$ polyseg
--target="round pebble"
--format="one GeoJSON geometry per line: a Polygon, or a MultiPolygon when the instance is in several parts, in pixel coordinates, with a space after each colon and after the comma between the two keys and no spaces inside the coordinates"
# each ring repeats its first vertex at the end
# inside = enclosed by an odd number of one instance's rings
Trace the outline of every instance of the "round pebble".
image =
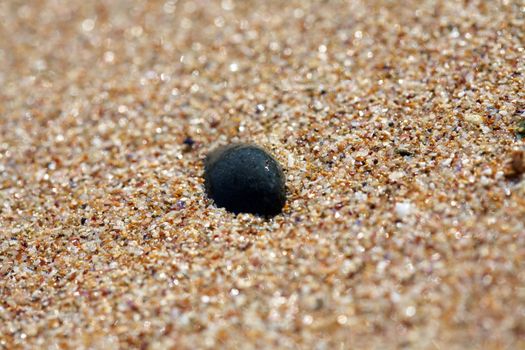
{"type": "Polygon", "coordinates": [[[208,196],[213,199],[216,205],[234,213],[250,213],[265,216],[274,216],[281,212],[286,200],[284,175],[281,167],[275,158],[263,149],[255,145],[249,144],[231,144],[212,151],[205,160],[205,185],[208,196]]]}

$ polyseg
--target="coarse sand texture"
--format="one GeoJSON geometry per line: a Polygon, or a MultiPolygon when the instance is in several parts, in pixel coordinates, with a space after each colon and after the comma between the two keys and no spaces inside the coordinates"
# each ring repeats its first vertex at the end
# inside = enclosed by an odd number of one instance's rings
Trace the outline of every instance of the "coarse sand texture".
{"type": "Polygon", "coordinates": [[[121,349],[305,349],[328,350],[353,349],[525,349],[525,128],[525,2],[521,0],[288,0],[38,1],[0,0],[0,349],[106,350],[121,349]],[[221,146],[240,143],[256,144],[267,152],[282,168],[286,192],[285,206],[274,216],[231,213],[206,195],[205,157],[221,146]]]}

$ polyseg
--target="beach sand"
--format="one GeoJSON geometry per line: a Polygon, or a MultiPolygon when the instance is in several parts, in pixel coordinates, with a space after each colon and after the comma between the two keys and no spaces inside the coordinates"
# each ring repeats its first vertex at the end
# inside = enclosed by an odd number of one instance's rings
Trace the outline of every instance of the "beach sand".
{"type": "Polygon", "coordinates": [[[519,123],[525,118],[525,5],[521,0],[489,1],[328,1],[114,1],[0,1],[0,349],[512,349],[525,348],[525,183],[519,175],[525,169],[519,123]],[[268,149],[286,170],[288,200],[283,213],[269,220],[246,214],[234,215],[214,206],[203,193],[203,159],[210,150],[231,142],[252,142],[268,149]]]}

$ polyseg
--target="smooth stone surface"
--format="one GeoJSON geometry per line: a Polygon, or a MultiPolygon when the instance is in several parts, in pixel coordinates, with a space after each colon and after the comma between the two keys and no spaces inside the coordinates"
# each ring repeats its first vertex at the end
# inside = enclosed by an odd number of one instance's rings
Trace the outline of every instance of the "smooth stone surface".
{"type": "Polygon", "coordinates": [[[282,169],[277,160],[263,149],[253,144],[243,144],[239,143],[221,147],[211,152],[205,160],[205,186],[208,196],[213,199],[216,205],[234,213],[250,213],[265,216],[274,216],[281,212],[286,200],[285,179],[282,169]]]}

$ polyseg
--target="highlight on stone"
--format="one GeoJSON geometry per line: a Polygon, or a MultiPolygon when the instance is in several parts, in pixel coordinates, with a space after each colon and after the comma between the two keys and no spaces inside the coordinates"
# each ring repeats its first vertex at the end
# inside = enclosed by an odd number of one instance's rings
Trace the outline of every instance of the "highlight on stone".
{"type": "Polygon", "coordinates": [[[205,161],[205,170],[204,175],[206,192],[209,198],[213,199],[216,205],[234,213],[250,213],[262,216],[273,216],[280,213],[286,202],[285,178],[281,167],[277,160],[261,147],[251,144],[237,143],[217,148],[208,155],[205,161]]]}

